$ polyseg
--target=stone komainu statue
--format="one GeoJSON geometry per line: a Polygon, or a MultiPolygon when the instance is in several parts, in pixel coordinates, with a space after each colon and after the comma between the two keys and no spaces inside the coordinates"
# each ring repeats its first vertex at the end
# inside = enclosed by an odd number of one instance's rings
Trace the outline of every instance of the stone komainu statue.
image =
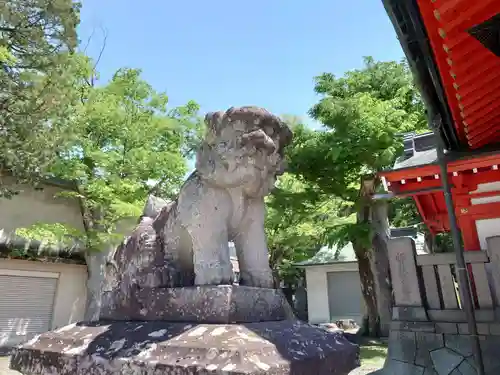
{"type": "Polygon", "coordinates": [[[164,206],[156,217],[145,215],[133,233],[112,254],[107,266],[102,307],[104,312],[108,309],[115,310],[132,302],[134,290],[142,288],[232,284],[233,276],[228,245],[228,241],[233,241],[236,247],[240,270],[240,285],[273,288],[273,276],[268,263],[268,252],[264,227],[265,206],[264,198],[274,187],[276,176],[284,172],[284,148],[292,141],[292,133],[285,123],[264,109],[253,107],[240,107],[226,111],[207,114],[205,121],[207,129],[205,138],[197,154],[196,169],[185,182],[176,200],[164,206]]]}

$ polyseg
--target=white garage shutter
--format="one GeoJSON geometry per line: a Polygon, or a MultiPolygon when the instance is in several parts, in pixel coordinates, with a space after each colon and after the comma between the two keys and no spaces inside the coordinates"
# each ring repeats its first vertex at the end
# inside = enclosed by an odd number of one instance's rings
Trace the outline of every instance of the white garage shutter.
{"type": "Polygon", "coordinates": [[[364,312],[359,273],[356,271],[344,271],[340,272],[331,272],[327,273],[328,283],[328,292],[330,315],[332,321],[347,319],[355,320],[359,324],[361,324],[364,312]]]}
{"type": "Polygon", "coordinates": [[[53,307],[57,283],[57,278],[0,275],[0,347],[12,347],[30,339],[37,334],[50,330],[51,326],[53,307]]]}

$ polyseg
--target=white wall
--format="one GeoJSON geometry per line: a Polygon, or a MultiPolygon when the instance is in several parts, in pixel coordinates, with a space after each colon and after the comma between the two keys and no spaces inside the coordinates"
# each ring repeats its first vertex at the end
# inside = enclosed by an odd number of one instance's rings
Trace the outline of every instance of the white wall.
{"type": "MultiPolygon", "coordinates": [[[[84,230],[82,217],[80,209],[79,203],[76,199],[70,198],[56,197],[57,194],[66,190],[59,187],[48,185],[43,185],[43,190],[37,190],[28,185],[17,185],[11,184],[12,187],[20,189],[20,193],[14,196],[10,199],[0,198],[0,229],[4,229],[8,233],[14,231],[18,228],[25,228],[39,222],[48,223],[62,223],[79,230],[84,230]]],[[[13,180],[2,176],[2,182],[7,185],[13,180]]]]}
{"type": "MultiPolygon", "coordinates": [[[[500,235],[500,219],[496,218],[491,219],[484,219],[476,221],[476,226],[478,234],[478,238],[480,242],[480,246],[482,250],[486,250],[487,248],[486,238],[495,236],[500,235]]],[[[500,182],[494,182],[479,184],[477,190],[470,192],[471,193],[489,192],[496,191],[500,191],[500,182]]],[[[471,198],[471,205],[477,205],[491,203],[500,201],[500,195],[487,197],[475,198],[471,198]]]]}
{"type": "MultiPolygon", "coordinates": [[[[321,323],[326,323],[331,321],[331,317],[329,303],[328,279],[327,274],[330,272],[358,271],[358,267],[356,262],[346,262],[327,265],[309,266],[305,267],[307,292],[309,322],[314,324],[321,323]]],[[[349,288],[348,284],[345,288],[349,288]]]]}
{"type": "MultiPolygon", "coordinates": [[[[78,200],[71,198],[58,197],[57,194],[66,190],[60,187],[44,184],[42,189],[35,189],[29,185],[15,185],[11,177],[2,177],[2,182],[20,190],[19,194],[15,195],[10,199],[0,198],[0,231],[3,230],[7,233],[12,233],[19,228],[25,228],[37,223],[61,223],[82,231],[84,230],[82,217],[78,200]]],[[[52,329],[83,319],[86,299],[87,266],[80,265],[9,259],[0,259],[0,272],[6,275],[28,276],[36,274],[43,277],[43,273],[49,273],[58,278],[52,321],[52,329]]]]}
{"type": "Polygon", "coordinates": [[[58,279],[56,296],[55,297],[51,329],[55,329],[83,319],[85,309],[86,297],[86,289],[87,271],[86,266],[78,265],[21,260],[4,259],[0,259],[0,274],[28,276],[35,274],[42,277],[44,273],[56,273],[58,279]]]}
{"type": "Polygon", "coordinates": [[[324,266],[310,266],[305,268],[307,293],[308,309],[308,316],[309,322],[314,324],[319,323],[324,323],[330,321],[328,294],[327,273],[324,266]]]}

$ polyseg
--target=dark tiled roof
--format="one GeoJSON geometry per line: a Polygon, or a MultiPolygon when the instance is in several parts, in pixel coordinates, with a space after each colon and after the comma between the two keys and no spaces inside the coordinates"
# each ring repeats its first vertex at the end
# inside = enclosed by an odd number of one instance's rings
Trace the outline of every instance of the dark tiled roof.
{"type": "Polygon", "coordinates": [[[403,135],[404,150],[404,154],[397,159],[392,169],[395,170],[400,169],[411,168],[436,163],[437,161],[437,152],[435,148],[435,139],[433,131],[418,135],[412,132],[403,135]]]}
{"type": "Polygon", "coordinates": [[[415,152],[411,157],[407,159],[399,158],[394,165],[393,170],[408,168],[410,168],[427,165],[437,163],[437,153],[436,149],[431,149],[433,150],[429,150],[421,152],[415,152]]]}
{"type": "Polygon", "coordinates": [[[63,245],[59,246],[45,244],[41,241],[28,239],[15,235],[7,235],[2,231],[0,229],[0,258],[38,259],[41,260],[46,260],[54,262],[60,262],[85,264],[85,260],[84,256],[85,248],[80,244],[76,243],[72,246],[67,246],[63,245]]]}
{"type": "Polygon", "coordinates": [[[356,258],[352,244],[349,242],[346,246],[340,249],[334,246],[330,247],[325,246],[320,249],[316,254],[316,255],[309,259],[295,264],[295,266],[299,266],[324,265],[337,263],[354,262],[356,261],[356,258]]]}
{"type": "MultiPolygon", "coordinates": [[[[334,246],[330,247],[322,247],[315,256],[307,260],[293,264],[299,267],[318,265],[325,265],[343,263],[356,262],[357,260],[351,241],[346,246],[340,249],[334,246]]],[[[402,228],[390,228],[390,234],[391,238],[402,237],[412,237],[416,241],[417,251],[422,253],[424,250],[424,237],[420,232],[419,234],[415,227],[406,227],[402,228]]]]}

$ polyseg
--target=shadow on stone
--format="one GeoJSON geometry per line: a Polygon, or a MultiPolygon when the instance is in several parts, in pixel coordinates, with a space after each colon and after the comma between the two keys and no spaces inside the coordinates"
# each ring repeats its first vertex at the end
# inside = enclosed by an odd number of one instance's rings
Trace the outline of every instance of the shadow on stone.
{"type": "Polygon", "coordinates": [[[282,321],[226,325],[173,323],[161,321],[81,323],[46,333],[17,349],[11,359],[11,368],[26,374],[56,374],[60,375],[79,374],[84,375],[125,374],[129,373],[140,374],[204,374],[208,372],[230,374],[320,374],[337,375],[346,374],[354,368],[353,363],[359,363],[358,347],[345,339],[341,333],[329,333],[314,326],[297,321],[286,320],[282,321]]]}

